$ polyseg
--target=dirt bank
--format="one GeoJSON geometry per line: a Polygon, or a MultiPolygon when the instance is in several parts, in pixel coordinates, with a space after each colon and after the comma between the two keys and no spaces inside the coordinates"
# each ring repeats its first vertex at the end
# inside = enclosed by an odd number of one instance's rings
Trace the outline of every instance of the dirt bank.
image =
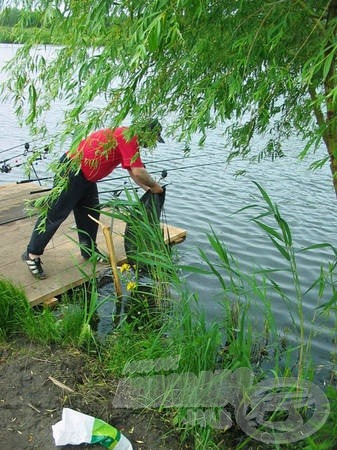
{"type": "MultiPolygon", "coordinates": [[[[176,450],[193,448],[179,443],[179,436],[171,430],[163,418],[150,411],[115,410],[111,407],[118,380],[103,378],[96,361],[94,365],[87,355],[81,353],[77,350],[67,350],[42,347],[23,340],[19,340],[10,344],[0,344],[0,410],[2,426],[0,432],[1,448],[8,450],[16,449],[21,450],[27,449],[50,450],[55,449],[51,426],[60,420],[63,407],[68,407],[104,420],[119,429],[132,443],[134,450],[176,450]],[[63,383],[67,388],[61,387],[56,382],[63,383]]],[[[102,446],[91,445],[57,447],[65,449],[102,449],[102,446]]]]}

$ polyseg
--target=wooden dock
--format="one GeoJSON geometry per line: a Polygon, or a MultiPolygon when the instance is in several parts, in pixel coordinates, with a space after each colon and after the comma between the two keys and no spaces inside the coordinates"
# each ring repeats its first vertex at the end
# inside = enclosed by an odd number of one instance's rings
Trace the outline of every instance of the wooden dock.
{"type": "MultiPolygon", "coordinates": [[[[0,261],[0,278],[9,280],[16,286],[23,288],[29,301],[32,306],[49,302],[57,296],[85,282],[87,278],[81,273],[81,269],[88,275],[92,274],[92,264],[84,260],[81,256],[77,244],[77,234],[72,213],[61,226],[47,247],[43,256],[43,267],[48,276],[46,280],[37,280],[30,274],[25,262],[21,260],[21,256],[26,247],[37,217],[27,217],[25,210],[25,200],[32,200],[42,194],[33,192],[42,188],[35,183],[18,184],[14,183],[6,185],[0,185],[0,224],[1,228],[0,239],[2,257],[0,261]]],[[[117,264],[119,265],[126,261],[123,236],[125,225],[122,221],[113,220],[112,234],[116,255],[117,264]]],[[[163,225],[165,239],[168,243],[168,236],[171,244],[178,244],[186,238],[186,230],[169,225],[163,225]]],[[[106,242],[100,228],[97,241],[99,248],[106,251],[106,242]]],[[[97,264],[96,275],[106,272],[108,266],[101,264],[97,264]]],[[[102,214],[101,221],[111,227],[110,218],[102,214]]]]}

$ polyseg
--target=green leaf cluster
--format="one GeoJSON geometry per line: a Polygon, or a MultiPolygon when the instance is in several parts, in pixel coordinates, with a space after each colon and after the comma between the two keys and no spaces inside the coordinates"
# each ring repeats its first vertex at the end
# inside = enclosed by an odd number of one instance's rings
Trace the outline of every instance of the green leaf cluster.
{"type": "Polygon", "coordinates": [[[282,143],[295,133],[303,140],[304,154],[311,148],[315,148],[324,140],[331,160],[337,153],[336,86],[336,36],[337,0],[290,0],[278,1],[144,0],[101,1],[55,0],[24,0],[25,8],[37,7],[42,15],[42,24],[50,30],[51,42],[61,35],[64,45],[56,49],[55,58],[47,61],[46,57],[35,49],[36,37],[26,44],[17,54],[14,62],[7,66],[12,74],[3,91],[16,102],[18,114],[23,114],[24,106],[22,96],[28,100],[29,105],[26,121],[33,126],[53,101],[61,99],[66,105],[64,121],[61,131],[66,135],[72,134],[75,145],[87,133],[100,126],[116,126],[129,117],[137,119],[154,115],[167,120],[169,132],[179,139],[188,142],[195,133],[200,134],[200,144],[205,141],[207,130],[221,124],[225,128],[224,147],[229,141],[232,147],[228,154],[247,155],[252,151],[252,139],[256,134],[265,137],[266,147],[260,150],[257,159],[267,155],[274,157],[283,156],[282,143]],[[37,94],[31,96],[33,84],[37,94]],[[99,107],[93,105],[98,99],[101,103],[99,107]]]}
{"type": "Polygon", "coordinates": [[[4,9],[0,11],[0,25],[3,26],[13,27],[23,21],[26,27],[41,27],[41,13],[37,10],[25,10],[16,8],[12,8],[8,6],[4,8],[4,9]]]}

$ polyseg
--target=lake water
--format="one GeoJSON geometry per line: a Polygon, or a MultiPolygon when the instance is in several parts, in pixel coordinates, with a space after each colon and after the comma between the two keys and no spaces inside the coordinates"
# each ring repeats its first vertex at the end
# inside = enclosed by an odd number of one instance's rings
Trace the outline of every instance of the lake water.
{"type": "MultiPolygon", "coordinates": [[[[203,150],[198,148],[197,139],[192,142],[190,158],[176,160],[183,155],[183,145],[163,133],[166,143],[159,145],[153,154],[144,153],[142,158],[156,178],[162,169],[167,169],[167,195],[165,205],[165,212],[168,223],[187,229],[187,240],[177,248],[180,260],[183,264],[203,265],[199,247],[215,262],[215,253],[209,245],[207,235],[212,229],[238,260],[242,270],[249,272],[258,266],[276,268],[284,264],[270,242],[251,220],[255,212],[249,210],[239,214],[234,212],[253,203],[264,204],[253,181],[262,185],[291,227],[296,250],[322,241],[337,246],[337,205],[328,165],[315,173],[308,169],[313,157],[300,162],[296,157],[303,144],[295,137],[286,143],[287,156],[274,162],[267,160],[257,163],[235,160],[228,167],[224,162],[228,149],[224,141],[221,127],[210,131],[203,150]],[[245,169],[248,175],[235,178],[235,172],[245,169]]],[[[314,333],[313,348],[316,365],[329,366],[335,335],[333,318],[316,319],[312,324],[317,304],[317,293],[309,292],[304,298],[304,308],[306,328],[314,333]]],[[[23,143],[32,141],[28,129],[19,125],[11,105],[3,103],[0,107],[1,134],[0,139],[0,160],[23,153],[23,143]]],[[[189,274],[187,280],[190,290],[198,295],[200,304],[205,310],[209,322],[223,320],[223,309],[221,305],[222,290],[214,277],[189,274]]],[[[304,288],[308,288],[319,274],[320,265],[332,260],[331,253],[326,248],[301,254],[298,258],[298,268],[304,288]]],[[[299,338],[292,328],[289,313],[284,303],[271,295],[272,307],[280,333],[284,333],[292,344],[299,338]]],[[[62,104],[53,106],[53,110],[45,114],[50,134],[55,134],[64,109],[62,104]]],[[[0,173],[0,184],[25,179],[21,166],[8,173],[0,173]]],[[[295,297],[287,275],[278,274],[278,282],[293,300],[290,307],[296,313],[295,297]]],[[[17,46],[0,44],[0,65],[15,53],[17,46]]],[[[101,190],[120,188],[124,180],[114,180],[99,184],[101,190]]],[[[47,160],[36,163],[35,169],[40,176],[46,175],[47,160]]],[[[315,159],[326,155],[324,146],[316,153],[315,159]]],[[[251,312],[259,320],[260,314],[254,307],[251,312]]],[[[126,175],[122,170],[117,170],[113,176],[126,175]]],[[[24,158],[19,156],[13,160],[20,164],[24,158]]],[[[46,144],[34,141],[32,145],[43,146],[46,144]]],[[[263,140],[256,139],[257,149],[263,140]]],[[[111,194],[104,194],[105,199],[111,194]]]]}

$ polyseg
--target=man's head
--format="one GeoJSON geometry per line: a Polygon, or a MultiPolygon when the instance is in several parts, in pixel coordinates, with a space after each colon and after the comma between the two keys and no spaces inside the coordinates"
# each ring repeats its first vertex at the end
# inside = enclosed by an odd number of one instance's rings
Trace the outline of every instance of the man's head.
{"type": "Polygon", "coordinates": [[[165,142],[161,135],[162,127],[162,126],[157,118],[152,118],[148,120],[148,121],[144,126],[148,128],[150,131],[155,133],[157,137],[157,141],[160,143],[165,143],[165,142]]]}
{"type": "Polygon", "coordinates": [[[164,140],[161,135],[162,126],[157,118],[151,118],[144,120],[140,126],[137,134],[138,136],[138,140],[140,145],[146,148],[150,148],[155,146],[156,142],[164,143],[164,140]]]}

